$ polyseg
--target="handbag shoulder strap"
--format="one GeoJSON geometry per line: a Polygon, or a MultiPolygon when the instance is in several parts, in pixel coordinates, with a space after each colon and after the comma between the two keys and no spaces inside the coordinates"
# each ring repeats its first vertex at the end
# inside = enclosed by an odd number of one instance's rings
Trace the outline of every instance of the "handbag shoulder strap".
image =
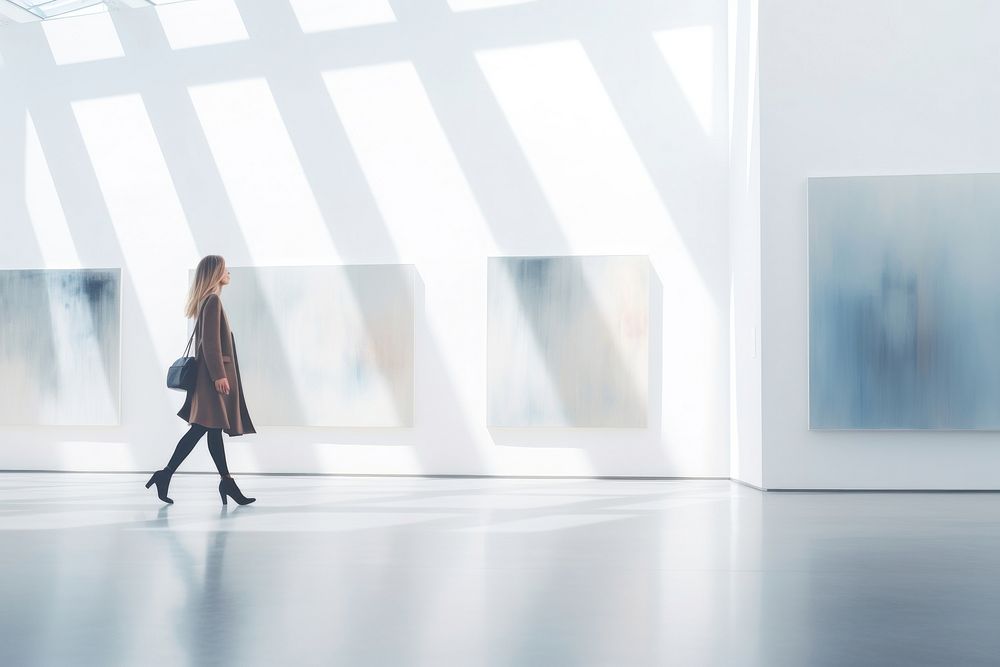
{"type": "MultiPolygon", "coordinates": [[[[195,337],[195,333],[198,332],[202,319],[202,315],[206,304],[207,304],[208,297],[206,296],[202,301],[196,322],[185,348],[183,356],[187,356],[195,337]]],[[[198,346],[201,346],[201,338],[199,338],[198,346]]],[[[195,351],[195,356],[197,356],[197,345],[195,351]]]]}

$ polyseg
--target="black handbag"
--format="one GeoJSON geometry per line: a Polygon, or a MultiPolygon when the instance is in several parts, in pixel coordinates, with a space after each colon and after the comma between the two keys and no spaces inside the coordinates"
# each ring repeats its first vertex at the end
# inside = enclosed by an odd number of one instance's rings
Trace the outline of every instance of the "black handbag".
{"type": "Polygon", "coordinates": [[[195,334],[200,326],[201,318],[205,303],[203,302],[193,331],[185,348],[183,356],[175,361],[167,371],[167,387],[180,391],[192,391],[196,388],[198,366],[197,361],[197,347],[194,356],[187,356],[193,342],[195,334]]]}

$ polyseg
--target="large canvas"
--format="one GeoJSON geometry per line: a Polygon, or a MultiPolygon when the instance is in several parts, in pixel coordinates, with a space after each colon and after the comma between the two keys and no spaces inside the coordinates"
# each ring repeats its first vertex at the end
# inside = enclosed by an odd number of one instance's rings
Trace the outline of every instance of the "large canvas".
{"type": "Polygon", "coordinates": [[[488,424],[494,427],[645,427],[647,418],[648,380],[649,260],[643,256],[569,257],[497,257],[488,259],[488,424]]]}
{"type": "Polygon", "coordinates": [[[231,282],[221,294],[233,330],[247,402],[256,425],[336,427],[405,427],[413,425],[413,396],[414,268],[410,265],[231,268],[231,282]]]}
{"type": "Polygon", "coordinates": [[[72,270],[0,270],[0,423],[15,425],[115,425],[120,423],[120,373],[121,269],[76,269],[72,270]]]}
{"type": "Polygon", "coordinates": [[[822,178],[809,179],[809,369],[810,427],[816,429],[1000,429],[1000,174],[959,175],[822,178]]]}

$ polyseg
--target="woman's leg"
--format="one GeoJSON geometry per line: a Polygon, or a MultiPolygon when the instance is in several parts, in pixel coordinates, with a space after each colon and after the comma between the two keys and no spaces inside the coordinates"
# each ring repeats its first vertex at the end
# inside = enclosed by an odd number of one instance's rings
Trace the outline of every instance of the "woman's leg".
{"type": "Polygon", "coordinates": [[[189,431],[182,437],[178,443],[172,456],[165,469],[173,473],[181,463],[190,453],[208,429],[198,424],[191,424],[189,431]]]}
{"type": "Polygon", "coordinates": [[[242,493],[229,473],[224,450],[222,429],[211,429],[208,433],[208,444],[210,453],[220,475],[219,491],[223,504],[227,505],[227,497],[232,497],[238,504],[243,505],[254,502],[257,498],[248,498],[242,493]]]}
{"type": "Polygon", "coordinates": [[[208,432],[208,446],[210,454],[215,464],[220,475],[223,479],[231,477],[228,469],[223,441],[222,429],[210,429],[208,432]]]}

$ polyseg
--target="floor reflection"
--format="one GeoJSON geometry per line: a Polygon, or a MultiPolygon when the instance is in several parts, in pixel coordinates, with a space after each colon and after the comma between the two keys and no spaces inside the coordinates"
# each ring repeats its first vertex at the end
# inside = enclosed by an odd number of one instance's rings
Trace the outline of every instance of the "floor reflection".
{"type": "Polygon", "coordinates": [[[1000,495],[979,493],[897,493],[795,494],[768,494],[764,499],[763,590],[761,616],[764,620],[763,659],[774,664],[842,665],[847,664],[947,665],[1000,665],[1000,639],[995,622],[1000,608],[1000,523],[994,519],[1000,512],[1000,495]]]}
{"type": "MultiPolygon", "coordinates": [[[[230,585],[231,578],[224,567],[226,546],[230,531],[223,530],[193,535],[204,540],[204,545],[187,546],[181,540],[179,531],[171,530],[169,517],[170,508],[164,505],[158,512],[154,526],[158,529],[156,535],[163,540],[175,578],[181,583],[181,603],[174,608],[169,615],[175,635],[175,643],[187,653],[187,665],[220,665],[241,664],[243,643],[240,631],[244,626],[243,609],[253,601],[242,594],[240,590],[230,585]]],[[[220,523],[229,519],[230,509],[219,509],[218,519],[220,523]]]]}
{"type": "Polygon", "coordinates": [[[161,507],[136,475],[5,474],[0,476],[0,664],[7,665],[498,665],[693,665],[994,664],[1000,641],[991,626],[1000,605],[1000,498],[986,494],[761,494],[727,482],[252,477],[257,504],[220,508],[214,486],[198,475],[178,475],[170,491],[177,504],[161,507]]]}

